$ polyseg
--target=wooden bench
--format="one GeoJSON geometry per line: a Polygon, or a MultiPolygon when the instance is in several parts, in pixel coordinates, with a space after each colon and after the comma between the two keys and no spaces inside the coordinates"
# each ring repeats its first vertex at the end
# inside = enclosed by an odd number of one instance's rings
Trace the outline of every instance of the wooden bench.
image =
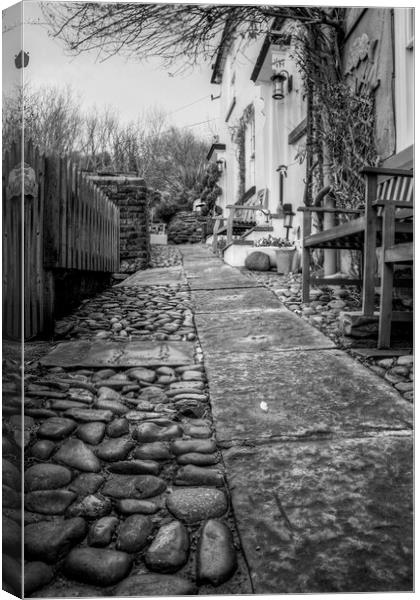
{"type": "Polygon", "coordinates": [[[395,244],[396,207],[393,202],[385,202],[383,206],[382,225],[382,240],[380,270],[381,279],[380,302],[378,348],[389,348],[391,340],[391,329],[392,321],[405,321],[412,320],[413,316],[412,312],[393,311],[392,307],[394,274],[394,265],[399,264],[412,264],[414,252],[413,241],[399,243],[395,244]]]}
{"type": "Polygon", "coordinates": [[[226,220],[221,217],[216,217],[213,233],[213,248],[217,248],[217,235],[226,235],[227,239],[227,244],[231,244],[234,237],[241,236],[250,231],[257,225],[255,214],[263,209],[266,210],[266,206],[268,197],[268,189],[264,188],[260,190],[256,193],[256,189],[254,185],[242,198],[238,204],[225,206],[230,211],[226,220]]]}
{"type": "MultiPolygon", "coordinates": [[[[413,227],[413,174],[411,170],[399,169],[377,168],[372,167],[361,170],[365,177],[365,209],[348,209],[317,207],[305,207],[297,209],[303,213],[302,262],[302,301],[309,302],[310,284],[327,285],[357,284],[362,286],[362,311],[364,316],[372,316],[374,312],[374,304],[375,286],[379,283],[376,274],[376,249],[382,246],[382,240],[388,241],[388,230],[383,231],[383,223],[392,221],[392,240],[389,246],[394,246],[403,243],[412,243],[413,227]],[[316,248],[358,250],[363,253],[363,279],[310,278],[310,251],[316,248]],[[346,222],[316,233],[311,233],[312,217],[313,212],[341,214],[352,218],[346,222]]],[[[392,281],[390,281],[392,251],[388,246],[386,255],[389,260],[385,263],[384,271],[386,279],[383,296],[386,300],[390,293],[392,299],[392,281]]],[[[384,340],[387,335],[384,328],[384,340]]]]}

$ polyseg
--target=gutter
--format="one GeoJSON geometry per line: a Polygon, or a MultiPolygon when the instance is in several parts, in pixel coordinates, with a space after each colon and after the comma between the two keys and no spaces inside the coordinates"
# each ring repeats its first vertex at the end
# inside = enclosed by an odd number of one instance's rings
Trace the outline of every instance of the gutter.
{"type": "Polygon", "coordinates": [[[224,65],[222,65],[226,55],[228,43],[230,42],[230,38],[229,34],[230,24],[229,17],[225,24],[222,35],[218,50],[216,57],[216,60],[212,68],[211,84],[220,84],[222,80],[218,81],[219,77],[222,78],[223,74],[224,65]]]}

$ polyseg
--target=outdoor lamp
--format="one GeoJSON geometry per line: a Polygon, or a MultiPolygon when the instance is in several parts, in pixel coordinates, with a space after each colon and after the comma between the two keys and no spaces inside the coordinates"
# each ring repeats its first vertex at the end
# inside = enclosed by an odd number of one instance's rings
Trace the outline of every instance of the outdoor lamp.
{"type": "Polygon", "coordinates": [[[286,234],[286,240],[290,239],[289,238],[289,232],[290,230],[293,226],[293,218],[295,214],[292,210],[292,205],[290,204],[285,204],[283,205],[283,209],[284,229],[285,227],[287,231],[286,234]]]}
{"type": "Polygon", "coordinates": [[[195,205],[195,208],[196,212],[201,212],[203,207],[205,207],[205,203],[201,202],[195,205]]]}
{"type": "Polygon", "coordinates": [[[223,158],[216,160],[217,169],[219,173],[222,173],[224,169],[225,165],[225,161],[223,158]]]}
{"type": "Polygon", "coordinates": [[[272,83],[273,81],[273,91],[272,98],[276,100],[280,100],[284,99],[286,92],[291,92],[292,78],[287,71],[284,69],[274,74],[271,78],[272,83]],[[287,89],[285,89],[285,82],[287,82],[287,89]]]}

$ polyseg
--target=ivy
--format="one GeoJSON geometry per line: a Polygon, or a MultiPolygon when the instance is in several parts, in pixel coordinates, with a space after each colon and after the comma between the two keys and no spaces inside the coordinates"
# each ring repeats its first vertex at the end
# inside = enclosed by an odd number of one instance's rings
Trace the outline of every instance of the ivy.
{"type": "Polygon", "coordinates": [[[201,201],[204,205],[201,210],[202,215],[206,216],[212,213],[214,207],[218,197],[222,194],[222,190],[217,182],[220,178],[221,174],[219,171],[215,162],[212,162],[207,166],[205,174],[200,187],[199,194],[201,201]]]}
{"type": "MultiPolygon", "coordinates": [[[[305,90],[311,106],[310,115],[311,126],[308,130],[307,138],[309,177],[307,177],[308,194],[307,203],[325,186],[331,187],[329,193],[335,198],[338,206],[350,209],[364,203],[364,181],[359,171],[364,167],[379,164],[375,140],[375,92],[369,85],[356,86],[355,81],[343,74],[342,67],[343,31],[338,27],[331,27],[317,23],[294,25],[292,40],[291,58],[296,62],[303,76],[305,90]]],[[[332,9],[337,22],[342,23],[342,9],[332,9]]]]}
{"type": "Polygon", "coordinates": [[[240,200],[245,193],[246,171],[246,151],[245,147],[246,131],[247,125],[255,119],[254,105],[251,102],[245,109],[236,126],[231,128],[231,138],[233,142],[237,144],[238,150],[237,156],[239,168],[239,181],[238,200],[240,200]]]}

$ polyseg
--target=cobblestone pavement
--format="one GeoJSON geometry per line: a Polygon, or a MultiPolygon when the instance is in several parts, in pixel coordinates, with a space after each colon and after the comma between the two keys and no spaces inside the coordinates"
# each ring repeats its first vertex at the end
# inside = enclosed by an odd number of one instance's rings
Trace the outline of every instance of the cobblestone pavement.
{"type": "MultiPolygon", "coordinates": [[[[8,591],[17,592],[20,528],[20,512],[18,456],[22,427],[25,452],[25,593],[33,597],[218,594],[246,593],[252,591],[231,512],[223,462],[216,444],[201,350],[196,338],[188,286],[181,284],[128,286],[121,284],[83,303],[80,308],[57,325],[57,338],[66,343],[71,356],[73,345],[92,342],[101,344],[154,341],[166,345],[169,355],[153,365],[117,368],[111,364],[102,368],[69,368],[42,365],[37,356],[37,345],[28,344],[25,384],[25,417],[22,425],[18,412],[16,375],[4,381],[8,394],[4,406],[3,472],[7,473],[3,497],[3,524],[8,539],[5,578],[8,591]],[[171,366],[172,343],[185,347],[191,362],[171,366]]],[[[180,254],[172,250],[161,254],[161,267],[180,263],[180,254]]],[[[39,355],[44,355],[51,345],[41,344],[39,355]]],[[[7,373],[18,362],[9,360],[7,373]]]]}
{"type": "MultiPolygon", "coordinates": [[[[339,314],[343,311],[356,311],[361,309],[360,295],[355,287],[348,286],[317,289],[311,288],[311,301],[307,303],[301,303],[301,275],[297,274],[281,275],[274,272],[259,272],[244,271],[245,274],[271,290],[288,309],[302,318],[331,338],[341,348],[347,350],[357,359],[364,363],[367,367],[386,380],[398,390],[405,399],[412,402],[414,398],[413,383],[413,353],[400,351],[393,356],[379,357],[362,357],[351,351],[353,347],[376,347],[376,339],[354,339],[343,335],[339,325],[339,314]]],[[[401,336],[399,346],[411,349],[412,343],[409,332],[405,331],[401,336]]],[[[408,299],[402,299],[398,310],[412,309],[412,302],[408,299]]],[[[397,348],[398,343],[392,346],[397,348]]]]}
{"type": "Polygon", "coordinates": [[[406,590],[411,589],[410,505],[410,405],[387,384],[335,348],[334,343],[286,309],[269,290],[211,256],[207,248],[198,246],[169,250],[171,265],[162,251],[160,267],[137,274],[83,304],[73,314],[57,323],[56,342],[26,345],[24,420],[20,418],[19,359],[11,353],[6,360],[3,409],[3,490],[4,572],[7,591],[19,592],[20,500],[19,448],[23,444],[25,452],[25,594],[34,597],[116,596],[406,590]]]}

